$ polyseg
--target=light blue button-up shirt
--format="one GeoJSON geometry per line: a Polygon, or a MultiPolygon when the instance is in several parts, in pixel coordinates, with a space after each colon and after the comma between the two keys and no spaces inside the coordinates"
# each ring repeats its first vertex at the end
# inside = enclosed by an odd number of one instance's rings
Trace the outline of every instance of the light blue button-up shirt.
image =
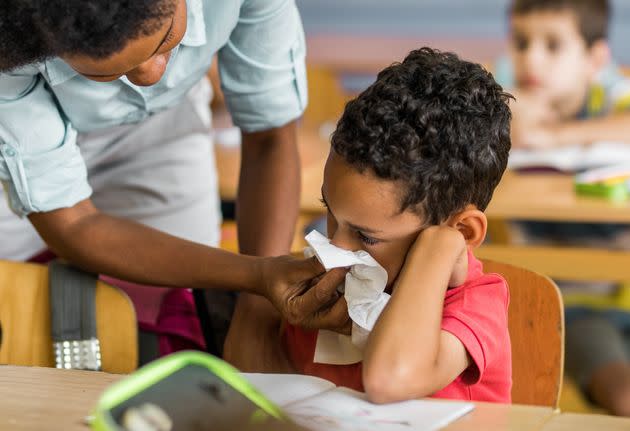
{"type": "Polygon", "coordinates": [[[214,54],[218,52],[220,77],[227,104],[235,124],[245,131],[259,131],[283,125],[300,116],[307,102],[304,35],[298,11],[293,0],[187,0],[187,30],[179,46],[173,51],[165,73],[160,82],[150,87],[137,87],[124,77],[112,82],[102,83],[91,81],[78,74],[58,57],[0,75],[0,176],[13,211],[20,216],[72,206],[91,195],[86,167],[76,143],[77,134],[123,124],[139,122],[150,115],[176,105],[207,72],[214,54]]]}

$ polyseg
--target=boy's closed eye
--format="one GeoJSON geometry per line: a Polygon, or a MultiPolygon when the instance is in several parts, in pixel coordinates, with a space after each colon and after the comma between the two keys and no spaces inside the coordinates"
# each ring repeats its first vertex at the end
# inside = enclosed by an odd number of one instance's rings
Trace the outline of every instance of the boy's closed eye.
{"type": "MultiPolygon", "coordinates": [[[[374,237],[367,234],[363,232],[361,228],[353,225],[349,224],[350,226],[356,234],[358,238],[361,242],[367,246],[373,246],[383,241],[383,240],[374,237]]],[[[329,215],[334,218],[334,216],[328,204],[325,199],[321,196],[320,201],[325,208],[326,208],[329,215]]]]}
{"type": "Polygon", "coordinates": [[[375,245],[380,242],[379,241],[378,239],[370,237],[364,234],[360,231],[356,231],[361,241],[368,246],[372,246],[375,245]]]}

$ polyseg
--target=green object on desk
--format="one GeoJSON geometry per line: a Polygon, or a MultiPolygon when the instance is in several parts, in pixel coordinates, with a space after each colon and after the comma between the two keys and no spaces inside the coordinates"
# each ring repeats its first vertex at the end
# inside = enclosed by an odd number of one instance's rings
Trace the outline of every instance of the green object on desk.
{"type": "Polygon", "coordinates": [[[628,200],[630,194],[629,193],[628,186],[625,181],[612,184],[600,183],[575,183],[575,192],[579,195],[602,198],[615,202],[622,202],[628,200]]]}
{"type": "Polygon", "coordinates": [[[222,360],[208,354],[198,352],[189,351],[176,353],[152,362],[120,381],[107,388],[101,397],[93,414],[92,429],[99,431],[117,431],[127,429],[122,426],[122,417],[129,408],[149,403],[161,408],[173,422],[172,429],[184,431],[195,429],[230,429],[232,421],[254,428],[258,425],[267,430],[272,424],[289,423],[283,412],[256,389],[231,366],[222,360]]]}

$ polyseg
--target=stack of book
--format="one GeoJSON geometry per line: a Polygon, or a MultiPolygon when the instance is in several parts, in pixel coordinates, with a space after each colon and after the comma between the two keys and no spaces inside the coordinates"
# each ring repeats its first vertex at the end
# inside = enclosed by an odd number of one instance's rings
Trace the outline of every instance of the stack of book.
{"type": "Polygon", "coordinates": [[[630,162],[618,165],[588,170],[576,175],[575,178],[575,192],[579,195],[598,197],[617,202],[627,201],[630,197],[630,162]]]}

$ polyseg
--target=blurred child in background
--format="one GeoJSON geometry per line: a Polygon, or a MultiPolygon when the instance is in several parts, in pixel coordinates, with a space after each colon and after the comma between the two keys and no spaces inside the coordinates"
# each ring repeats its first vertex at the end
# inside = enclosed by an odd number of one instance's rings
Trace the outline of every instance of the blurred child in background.
{"type": "MultiPolygon", "coordinates": [[[[608,0],[513,0],[510,9],[510,48],[512,73],[506,74],[506,68],[496,70],[499,81],[511,89],[517,100],[512,105],[512,142],[514,147],[536,150],[579,144],[588,145],[597,141],[622,141],[630,143],[630,82],[621,72],[612,59],[607,38],[610,7],[608,0]]],[[[566,358],[567,370],[592,399],[615,414],[630,416],[630,314],[612,311],[598,312],[585,307],[567,309],[566,358]]],[[[591,245],[603,243],[621,248],[630,248],[630,227],[621,225],[552,223],[518,223],[522,239],[528,242],[591,245]]]]}
{"type": "Polygon", "coordinates": [[[578,144],[588,144],[598,141],[630,141],[630,80],[626,79],[611,58],[608,40],[608,24],[610,9],[608,0],[514,0],[510,12],[511,43],[510,48],[513,70],[513,84],[517,98],[513,106],[512,139],[514,147],[537,148],[547,148],[578,144]]]}

